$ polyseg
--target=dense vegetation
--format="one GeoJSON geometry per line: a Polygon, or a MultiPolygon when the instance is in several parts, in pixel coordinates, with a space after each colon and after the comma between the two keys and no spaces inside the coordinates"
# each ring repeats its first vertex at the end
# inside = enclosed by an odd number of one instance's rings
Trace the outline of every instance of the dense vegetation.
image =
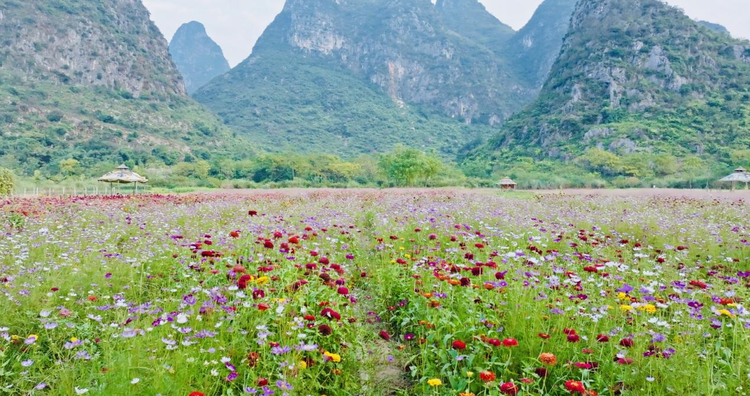
{"type": "Polygon", "coordinates": [[[126,162],[144,165],[153,161],[173,165],[179,162],[219,157],[242,158],[248,156],[249,148],[215,116],[186,96],[179,74],[169,58],[165,40],[148,18],[148,13],[141,3],[117,0],[72,2],[63,0],[40,2],[4,2],[0,4],[0,34],[5,44],[0,51],[0,164],[21,174],[29,176],[38,170],[45,174],[57,174],[60,161],[74,158],[86,169],[102,164],[126,162]]]}
{"type": "Polygon", "coordinates": [[[685,186],[697,178],[747,163],[747,149],[750,145],[750,44],[710,30],[691,20],[680,11],[655,0],[644,1],[640,7],[634,7],[632,2],[591,0],[579,3],[562,51],[539,98],[525,110],[513,117],[489,143],[466,159],[467,166],[482,175],[493,169],[511,167],[526,157],[538,172],[545,168],[537,161],[551,159],[559,163],[580,165],[605,177],[618,179],[627,185],[654,178],[680,179],[685,186]],[[477,161],[483,168],[470,164],[477,161]]]}

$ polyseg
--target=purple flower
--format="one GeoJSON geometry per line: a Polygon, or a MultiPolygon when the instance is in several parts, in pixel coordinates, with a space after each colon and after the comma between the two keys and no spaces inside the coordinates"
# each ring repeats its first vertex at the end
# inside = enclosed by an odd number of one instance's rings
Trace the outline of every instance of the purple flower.
{"type": "Polygon", "coordinates": [[[625,283],[622,287],[616,290],[618,292],[629,293],[634,290],[634,287],[630,286],[629,284],[625,283]]]}
{"type": "Polygon", "coordinates": [[[28,367],[34,364],[34,361],[30,359],[29,360],[25,360],[21,362],[21,366],[24,367],[28,367]]]}

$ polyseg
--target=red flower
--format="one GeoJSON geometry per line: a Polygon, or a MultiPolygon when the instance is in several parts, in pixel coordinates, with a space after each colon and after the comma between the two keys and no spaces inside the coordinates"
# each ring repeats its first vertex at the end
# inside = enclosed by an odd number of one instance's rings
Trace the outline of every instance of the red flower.
{"type": "Polygon", "coordinates": [[[189,396],[205,396],[204,393],[195,391],[195,392],[190,393],[189,396]]]}
{"type": "Polygon", "coordinates": [[[239,238],[240,234],[239,231],[232,231],[229,233],[230,237],[237,239],[235,238],[239,238]]]}
{"type": "Polygon", "coordinates": [[[628,338],[625,338],[620,341],[620,345],[627,348],[630,348],[634,346],[634,342],[632,339],[628,338]]]}
{"type": "Polygon", "coordinates": [[[258,305],[258,309],[261,311],[264,311],[269,309],[270,307],[268,304],[262,303],[258,305]]]}
{"type": "Polygon", "coordinates": [[[380,337],[384,340],[389,341],[391,337],[390,336],[386,331],[381,331],[379,334],[380,337]]]}
{"type": "Polygon", "coordinates": [[[538,367],[540,368],[535,369],[535,373],[539,376],[543,378],[547,377],[548,373],[548,371],[547,369],[543,367],[538,367]]]}
{"type": "Polygon", "coordinates": [[[339,287],[337,291],[339,293],[337,294],[343,295],[345,296],[349,294],[349,292],[348,288],[344,287],[339,287]]]}
{"type": "Polygon", "coordinates": [[[264,247],[268,249],[273,249],[274,247],[274,245],[272,241],[270,240],[265,240],[264,243],[264,247]]]}
{"type": "Polygon", "coordinates": [[[258,214],[258,212],[254,210],[250,210],[248,213],[249,216],[257,216],[258,214]]]}
{"type": "Polygon", "coordinates": [[[332,328],[329,326],[325,324],[322,324],[318,326],[318,331],[324,336],[328,336],[332,334],[332,328]]]}
{"type": "Polygon", "coordinates": [[[598,336],[597,334],[596,340],[601,343],[604,343],[609,342],[609,338],[608,336],[603,334],[599,334],[598,336]]]}
{"type": "Polygon", "coordinates": [[[545,339],[549,339],[551,335],[543,333],[539,333],[538,336],[540,338],[545,339]]]}
{"type": "Polygon", "coordinates": [[[488,343],[493,346],[498,347],[502,345],[502,341],[501,341],[498,339],[488,339],[487,342],[488,343]]]}
{"type": "Polygon", "coordinates": [[[479,374],[481,380],[485,382],[488,382],[493,381],[496,379],[496,375],[493,372],[489,371],[484,371],[479,374]]]}
{"type": "Polygon", "coordinates": [[[458,350],[462,350],[466,349],[466,345],[463,341],[457,340],[452,342],[452,348],[458,350]]]}
{"type": "Polygon", "coordinates": [[[502,341],[503,346],[508,347],[513,347],[518,346],[518,342],[516,339],[512,338],[507,338],[502,341]]]}
{"type": "Polygon", "coordinates": [[[260,289],[259,289],[252,291],[252,298],[257,300],[265,297],[265,293],[264,290],[260,289]]]}
{"type": "Polygon", "coordinates": [[[690,281],[689,284],[694,287],[702,289],[706,289],[707,288],[707,284],[703,282],[694,280],[695,281],[690,281]]]}
{"type": "Polygon", "coordinates": [[[238,285],[239,289],[243,290],[247,288],[247,282],[249,282],[252,278],[252,276],[247,274],[245,274],[240,277],[238,281],[238,285]]]}
{"type": "Polygon", "coordinates": [[[341,315],[337,312],[329,308],[326,308],[321,311],[321,316],[328,318],[330,320],[334,319],[338,321],[339,320],[341,319],[341,315]]]}
{"type": "Polygon", "coordinates": [[[503,383],[500,387],[501,394],[502,393],[508,395],[517,395],[519,391],[519,390],[518,386],[511,382],[506,382],[508,383],[503,383]]]}
{"type": "Polygon", "coordinates": [[[294,244],[298,244],[299,242],[299,237],[297,236],[293,236],[288,239],[288,242],[294,244]]]}
{"type": "Polygon", "coordinates": [[[257,381],[257,385],[262,387],[263,386],[267,386],[268,384],[268,380],[264,378],[259,378],[257,381]]]}
{"type": "Polygon", "coordinates": [[[583,394],[587,391],[586,390],[583,384],[579,381],[571,380],[567,380],[564,385],[565,387],[570,393],[575,394],[583,394]]]}
{"type": "Polygon", "coordinates": [[[576,335],[578,334],[572,333],[574,334],[569,334],[567,337],[567,341],[572,343],[576,343],[580,341],[580,336],[576,335]]]}

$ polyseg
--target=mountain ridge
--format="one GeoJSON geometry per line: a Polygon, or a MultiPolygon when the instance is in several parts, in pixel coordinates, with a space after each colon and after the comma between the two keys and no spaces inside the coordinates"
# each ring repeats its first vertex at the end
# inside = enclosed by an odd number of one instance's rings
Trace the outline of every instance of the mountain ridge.
{"type": "Polygon", "coordinates": [[[173,61],[182,75],[188,94],[192,94],[215,77],[230,70],[229,64],[225,57],[221,48],[207,33],[204,25],[196,21],[191,21],[180,26],[174,35],[169,45],[169,52],[173,61]]]}

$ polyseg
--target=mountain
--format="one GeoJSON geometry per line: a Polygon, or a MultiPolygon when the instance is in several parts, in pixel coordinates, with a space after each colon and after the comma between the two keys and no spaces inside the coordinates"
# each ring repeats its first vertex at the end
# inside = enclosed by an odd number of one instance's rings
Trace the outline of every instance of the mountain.
{"type": "Polygon", "coordinates": [[[699,20],[701,21],[697,21],[697,23],[713,31],[730,36],[731,36],[731,34],[728,29],[724,26],[720,24],[714,23],[707,21],[699,20]]]}
{"type": "Polygon", "coordinates": [[[499,54],[504,43],[514,36],[516,32],[509,26],[502,23],[497,18],[487,11],[485,7],[477,0],[437,0],[436,7],[445,24],[446,27],[474,42],[482,45],[499,54]]]}
{"type": "Polygon", "coordinates": [[[433,148],[447,155],[455,153],[458,147],[506,119],[533,99],[534,92],[519,81],[510,68],[492,50],[450,29],[436,8],[429,0],[288,0],[282,11],[259,39],[250,57],[226,74],[215,79],[197,91],[194,97],[221,116],[227,124],[267,149],[329,152],[350,156],[365,152],[389,150],[396,142],[422,148],[433,148]]]}
{"type": "Polygon", "coordinates": [[[182,25],[174,35],[169,45],[169,53],[182,76],[188,93],[191,94],[215,77],[230,70],[229,65],[220,47],[207,34],[205,28],[201,23],[193,21],[182,25]]]}
{"type": "Polygon", "coordinates": [[[505,44],[502,49],[503,56],[511,63],[525,81],[533,87],[540,89],[546,80],[553,64],[557,58],[570,25],[570,20],[578,0],[545,0],[538,8],[528,23],[509,40],[505,44]]]}
{"type": "Polygon", "coordinates": [[[30,173],[41,168],[54,172],[61,159],[76,158],[86,167],[100,162],[142,164],[148,161],[171,163],[197,157],[207,158],[237,147],[229,130],[214,116],[188,97],[179,73],[169,57],[166,41],[149,18],[149,13],[139,0],[57,0],[35,1],[5,0],[0,5],[0,88],[0,165],[30,173]]]}
{"type": "Polygon", "coordinates": [[[677,162],[694,161],[712,163],[727,161],[734,152],[750,146],[750,42],[738,40],[705,28],[689,18],[681,11],[656,0],[580,0],[573,14],[568,34],[539,97],[523,111],[511,118],[487,144],[473,153],[474,159],[465,161],[494,162],[500,168],[507,167],[522,158],[575,161],[603,174],[639,177],[660,169],[649,160],[658,154],[677,162]],[[592,166],[593,155],[607,160],[592,166]]]}

